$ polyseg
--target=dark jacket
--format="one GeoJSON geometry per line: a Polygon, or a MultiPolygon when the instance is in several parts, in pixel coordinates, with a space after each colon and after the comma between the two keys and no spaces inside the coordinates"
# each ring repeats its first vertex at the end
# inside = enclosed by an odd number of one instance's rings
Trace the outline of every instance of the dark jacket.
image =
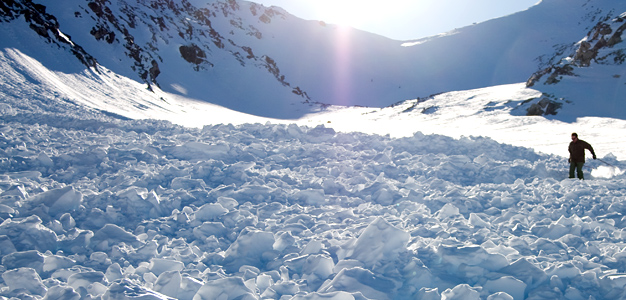
{"type": "Polygon", "coordinates": [[[595,158],[595,153],[591,145],[588,143],[580,139],[575,142],[571,141],[568,148],[570,155],[570,162],[575,163],[580,162],[584,163],[585,161],[585,149],[588,149],[592,154],[595,158]]]}

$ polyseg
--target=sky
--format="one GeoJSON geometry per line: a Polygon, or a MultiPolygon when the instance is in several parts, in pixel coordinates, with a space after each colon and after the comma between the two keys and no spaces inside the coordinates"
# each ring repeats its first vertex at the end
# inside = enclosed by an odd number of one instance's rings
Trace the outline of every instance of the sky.
{"type": "Polygon", "coordinates": [[[255,2],[268,6],[279,6],[296,16],[308,20],[321,20],[327,23],[347,25],[356,28],[398,40],[410,40],[434,35],[491,19],[508,15],[528,8],[536,4],[540,0],[518,0],[514,1],[488,0],[457,1],[447,0],[388,0],[384,1],[342,0],[253,0],[255,2]]]}

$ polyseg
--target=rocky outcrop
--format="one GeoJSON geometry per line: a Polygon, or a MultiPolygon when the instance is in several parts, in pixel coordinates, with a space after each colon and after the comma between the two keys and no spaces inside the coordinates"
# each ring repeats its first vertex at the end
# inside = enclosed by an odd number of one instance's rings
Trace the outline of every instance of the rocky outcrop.
{"type": "Polygon", "coordinates": [[[70,52],[82,63],[86,66],[97,70],[97,60],[89,54],[78,44],[60,30],[60,24],[54,16],[47,13],[44,5],[34,3],[30,0],[24,0],[20,1],[14,0],[3,0],[0,4],[0,23],[5,22],[11,22],[23,17],[30,28],[49,43],[57,45],[61,48],[66,49],[70,52]]]}
{"type": "Polygon", "coordinates": [[[528,109],[526,115],[529,116],[537,116],[556,115],[558,111],[562,106],[562,104],[547,98],[543,98],[536,103],[532,103],[528,109]]]}
{"type": "Polygon", "coordinates": [[[626,50],[615,46],[623,42],[622,35],[626,28],[626,20],[622,17],[617,17],[609,23],[605,22],[599,22],[588,32],[584,39],[578,43],[574,53],[560,60],[557,64],[551,65],[531,75],[526,84],[527,87],[533,87],[544,79],[543,84],[550,85],[559,83],[564,76],[576,76],[576,68],[590,67],[592,63],[622,65],[626,59],[626,50]]]}

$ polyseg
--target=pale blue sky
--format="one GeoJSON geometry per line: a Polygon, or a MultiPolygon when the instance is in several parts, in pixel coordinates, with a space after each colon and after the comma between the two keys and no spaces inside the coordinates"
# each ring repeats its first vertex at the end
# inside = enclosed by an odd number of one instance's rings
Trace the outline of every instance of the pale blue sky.
{"type": "Polygon", "coordinates": [[[524,10],[536,4],[540,0],[373,0],[250,0],[268,6],[280,6],[295,16],[308,20],[321,20],[328,23],[349,25],[353,27],[399,40],[416,39],[448,31],[490,19],[507,15],[524,10]]]}

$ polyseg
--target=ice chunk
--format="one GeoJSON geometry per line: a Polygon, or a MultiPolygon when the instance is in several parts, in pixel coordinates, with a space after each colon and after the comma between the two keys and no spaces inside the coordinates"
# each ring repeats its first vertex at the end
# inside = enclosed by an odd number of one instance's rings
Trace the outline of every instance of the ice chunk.
{"type": "Polygon", "coordinates": [[[302,278],[307,280],[311,285],[315,286],[319,286],[326,279],[333,274],[334,263],[331,257],[324,255],[309,255],[306,259],[302,269],[303,276],[302,278]]]}
{"type": "Polygon", "coordinates": [[[514,300],[514,297],[504,292],[498,292],[493,294],[492,294],[487,297],[487,300],[514,300]]]}
{"type": "Polygon", "coordinates": [[[2,258],[2,265],[6,267],[6,269],[29,268],[35,269],[37,272],[41,272],[44,268],[44,257],[40,252],[33,250],[29,250],[31,251],[15,252],[7,255],[2,258]]]}
{"type": "Polygon", "coordinates": [[[70,268],[76,264],[76,261],[67,257],[55,255],[49,255],[44,258],[43,271],[44,272],[53,272],[59,269],[66,269],[70,268]]]}
{"type": "Polygon", "coordinates": [[[236,208],[239,204],[235,199],[228,197],[220,196],[219,198],[218,196],[217,202],[225,208],[229,210],[232,210],[236,208]]]}
{"type": "Polygon", "coordinates": [[[441,297],[439,293],[438,288],[432,288],[434,289],[423,287],[418,291],[417,295],[417,299],[426,300],[441,300],[441,297]]]}
{"type": "Polygon", "coordinates": [[[292,300],[355,300],[355,298],[352,294],[345,292],[322,293],[320,293],[314,292],[316,293],[311,293],[304,295],[297,295],[290,299],[292,300]]]}
{"type": "Polygon", "coordinates": [[[351,254],[347,258],[361,261],[368,267],[372,267],[382,261],[391,260],[395,259],[401,251],[405,251],[410,237],[409,233],[395,227],[382,218],[377,218],[362,232],[351,250],[351,254]]]}
{"type": "Polygon", "coordinates": [[[159,300],[174,299],[162,294],[152,290],[146,288],[135,283],[128,279],[124,279],[117,282],[112,283],[108,289],[101,298],[104,299],[130,299],[153,300],[159,300]]]}
{"type": "Polygon", "coordinates": [[[481,217],[474,213],[470,213],[469,222],[469,223],[475,227],[479,227],[490,228],[491,226],[488,222],[484,221],[481,217]]]}
{"type": "Polygon", "coordinates": [[[516,278],[521,280],[529,286],[534,287],[539,285],[546,281],[548,278],[547,274],[542,270],[528,261],[524,258],[521,258],[510,265],[503,268],[497,271],[501,273],[510,275],[516,278]]]}
{"type": "Polygon", "coordinates": [[[47,290],[38,274],[35,269],[31,268],[20,268],[3,272],[2,277],[6,285],[8,285],[10,291],[21,289],[25,290],[32,294],[37,295],[44,296],[47,290]]]}
{"type": "Polygon", "coordinates": [[[0,256],[5,256],[9,254],[17,251],[17,250],[12,242],[8,236],[4,235],[0,235],[0,256]]]}
{"type": "Polygon", "coordinates": [[[437,216],[441,219],[443,219],[453,217],[460,215],[460,210],[454,205],[450,203],[446,203],[437,213],[437,216]]]}
{"type": "Polygon", "coordinates": [[[37,216],[33,215],[23,219],[8,219],[0,225],[0,236],[5,235],[9,237],[17,250],[19,251],[26,250],[37,250],[44,253],[47,250],[56,250],[58,237],[57,237],[56,233],[42,225],[42,220],[37,216]]]}
{"type": "Polygon", "coordinates": [[[118,226],[114,224],[106,224],[104,227],[94,233],[94,235],[91,240],[92,244],[99,249],[105,250],[109,250],[111,246],[118,244],[123,242],[124,243],[135,246],[139,246],[141,244],[135,235],[131,233],[126,231],[118,226]]]}
{"type": "Polygon", "coordinates": [[[489,280],[483,287],[491,293],[499,292],[503,292],[511,296],[516,300],[523,300],[524,296],[525,290],[527,286],[524,282],[511,276],[505,276],[495,280],[489,280]]]}
{"type": "Polygon", "coordinates": [[[170,152],[173,156],[179,159],[192,160],[197,160],[220,159],[226,156],[230,148],[229,144],[225,143],[214,144],[210,144],[199,142],[189,142],[182,145],[173,147],[170,152]]]}
{"type": "Polygon", "coordinates": [[[208,203],[201,206],[195,214],[196,220],[201,222],[208,221],[214,221],[219,217],[224,215],[228,213],[228,210],[224,208],[221,204],[217,203],[208,203]]]}
{"type": "Polygon", "coordinates": [[[81,295],[75,291],[72,287],[57,285],[59,286],[54,286],[49,288],[44,298],[42,299],[47,300],[57,299],[72,300],[77,300],[81,299],[81,295]]]}
{"type": "Polygon", "coordinates": [[[326,202],[324,190],[320,189],[308,189],[299,191],[293,196],[295,200],[302,204],[315,206],[322,205],[326,202]]]}
{"type": "Polygon", "coordinates": [[[150,261],[149,268],[151,272],[158,276],[164,272],[169,271],[182,271],[184,268],[184,263],[180,261],[169,259],[156,258],[152,258],[150,261]]]}
{"type": "Polygon", "coordinates": [[[441,261],[449,265],[449,272],[457,272],[460,266],[477,266],[486,270],[495,271],[508,265],[508,262],[504,256],[498,253],[496,254],[490,254],[483,248],[479,246],[464,246],[442,245],[437,248],[437,253],[440,257],[441,261]]]}
{"type": "Polygon", "coordinates": [[[466,284],[460,284],[452,289],[448,289],[444,291],[441,295],[441,300],[480,300],[480,293],[474,288],[466,284]]]}
{"type": "Polygon", "coordinates": [[[20,199],[25,199],[29,198],[29,195],[24,186],[20,184],[21,185],[14,185],[8,188],[7,190],[0,193],[0,196],[15,196],[20,199]]]}
{"type": "Polygon", "coordinates": [[[224,278],[210,281],[204,284],[198,291],[193,298],[193,300],[203,300],[226,299],[251,300],[257,300],[257,298],[254,294],[244,283],[242,277],[232,277],[230,278],[224,278]]]}
{"type": "Polygon", "coordinates": [[[50,216],[55,216],[58,214],[72,211],[77,209],[83,201],[83,195],[71,186],[67,186],[59,189],[50,190],[29,198],[27,201],[34,207],[42,204],[48,207],[50,216]]]}
{"type": "Polygon", "coordinates": [[[379,299],[381,300],[388,299],[396,289],[396,283],[391,280],[375,274],[368,270],[360,268],[353,268],[349,269],[344,269],[337,274],[331,281],[323,284],[317,292],[326,293],[338,291],[344,291],[352,293],[356,293],[359,292],[369,299],[379,299]]]}
{"type": "Polygon", "coordinates": [[[106,291],[106,287],[109,284],[106,277],[104,273],[96,271],[87,272],[75,273],[68,277],[67,284],[77,290],[84,288],[90,295],[94,296],[103,295],[106,291]]]}
{"type": "Polygon", "coordinates": [[[214,236],[218,238],[226,236],[228,232],[227,228],[225,227],[223,223],[215,222],[205,222],[201,225],[196,227],[192,230],[194,236],[199,239],[203,240],[211,236],[214,236]]]}
{"type": "Polygon", "coordinates": [[[106,279],[110,282],[123,278],[123,273],[121,267],[118,263],[114,263],[109,266],[108,267],[105,273],[106,279]]]}
{"type": "Polygon", "coordinates": [[[154,285],[153,289],[157,292],[164,294],[171,297],[177,297],[180,291],[179,292],[181,285],[182,277],[179,271],[167,271],[160,274],[154,285]]]}
{"type": "Polygon", "coordinates": [[[270,232],[265,232],[246,228],[241,233],[233,244],[226,250],[223,264],[228,272],[237,272],[242,265],[249,265],[261,268],[270,257],[267,257],[267,252],[273,252],[273,245],[275,241],[274,235],[270,232]]]}

